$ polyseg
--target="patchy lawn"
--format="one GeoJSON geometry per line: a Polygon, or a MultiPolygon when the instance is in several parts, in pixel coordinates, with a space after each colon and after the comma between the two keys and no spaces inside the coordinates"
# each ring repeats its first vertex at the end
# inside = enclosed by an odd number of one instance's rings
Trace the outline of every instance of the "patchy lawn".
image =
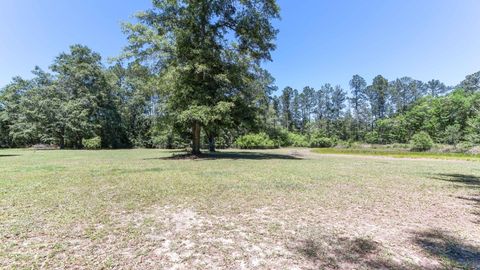
{"type": "Polygon", "coordinates": [[[228,151],[194,160],[168,159],[172,152],[159,150],[63,151],[0,150],[0,268],[89,269],[203,269],[207,268],[240,269],[480,269],[480,163],[474,161],[378,158],[313,154],[306,150],[283,149],[270,151],[228,151]]]}

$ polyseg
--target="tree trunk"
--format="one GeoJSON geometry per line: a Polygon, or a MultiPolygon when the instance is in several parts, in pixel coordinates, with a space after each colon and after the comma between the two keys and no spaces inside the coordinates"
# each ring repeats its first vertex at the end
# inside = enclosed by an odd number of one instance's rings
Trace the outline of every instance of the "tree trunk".
{"type": "Polygon", "coordinates": [[[59,145],[60,149],[64,149],[65,147],[65,140],[63,135],[60,136],[59,145]]]}
{"type": "Polygon", "coordinates": [[[201,127],[199,122],[194,122],[192,126],[192,154],[197,155],[201,154],[200,147],[200,141],[201,127]]]}
{"type": "Polygon", "coordinates": [[[215,136],[212,134],[210,134],[208,138],[209,146],[209,151],[212,152],[216,152],[215,141],[215,136]]]}

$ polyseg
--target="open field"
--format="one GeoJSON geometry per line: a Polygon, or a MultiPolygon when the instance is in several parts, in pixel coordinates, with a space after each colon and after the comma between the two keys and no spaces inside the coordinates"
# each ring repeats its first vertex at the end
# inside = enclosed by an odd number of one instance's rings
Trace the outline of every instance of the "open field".
{"type": "Polygon", "coordinates": [[[303,149],[282,149],[273,151],[241,152],[227,151],[206,158],[194,160],[179,160],[167,159],[171,152],[159,150],[65,151],[0,150],[0,268],[11,269],[219,269],[480,269],[480,163],[476,161],[455,160],[411,159],[313,154],[303,149]]]}

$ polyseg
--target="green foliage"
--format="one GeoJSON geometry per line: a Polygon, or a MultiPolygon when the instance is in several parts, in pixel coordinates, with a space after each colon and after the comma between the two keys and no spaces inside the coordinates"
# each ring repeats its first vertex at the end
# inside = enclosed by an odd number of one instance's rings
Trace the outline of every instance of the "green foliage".
{"type": "Polygon", "coordinates": [[[462,137],[462,135],[461,126],[458,124],[453,124],[455,125],[450,125],[446,127],[445,131],[442,137],[443,137],[444,142],[451,145],[457,145],[460,141],[462,137]]]}
{"type": "MultiPolygon", "coordinates": [[[[56,57],[48,72],[35,67],[33,79],[13,78],[12,82],[0,90],[0,147],[20,147],[37,144],[55,144],[63,148],[81,148],[84,139],[99,136],[103,148],[140,147],[182,148],[190,142],[197,147],[217,144],[220,148],[230,147],[240,134],[265,132],[275,146],[316,147],[331,147],[341,141],[381,144],[409,143],[414,135],[422,131],[428,132],[435,143],[480,145],[480,72],[468,76],[455,91],[448,93],[451,89],[436,79],[426,83],[407,77],[390,80],[378,74],[369,85],[362,77],[355,75],[350,82],[350,98],[341,87],[326,83],[319,90],[307,86],[302,90],[286,87],[279,96],[271,96],[276,90],[273,77],[258,64],[263,60],[270,60],[277,31],[270,22],[279,17],[279,8],[273,0],[243,1],[177,1],[159,0],[153,2],[152,8],[137,15],[138,23],[126,23],[124,27],[129,43],[115,65],[104,68],[101,56],[84,45],[72,45],[70,50],[56,57]]],[[[353,143],[342,143],[342,147],[348,147],[353,143]]]]}
{"type": "Polygon", "coordinates": [[[303,135],[290,132],[288,134],[288,144],[289,146],[298,147],[309,147],[309,142],[308,138],[304,135],[303,135]]]}
{"type": "Polygon", "coordinates": [[[328,148],[333,147],[336,145],[336,141],[334,139],[326,137],[315,136],[311,136],[313,137],[310,140],[310,147],[315,148],[328,148]]]}
{"type": "Polygon", "coordinates": [[[265,90],[260,88],[252,79],[260,77],[261,69],[258,64],[262,60],[271,60],[270,52],[275,48],[274,42],[277,32],[270,20],[279,18],[279,8],[275,1],[268,0],[248,1],[235,0],[231,1],[176,1],[160,0],[154,1],[152,9],[137,14],[138,24],[126,23],[123,30],[128,35],[129,45],[125,51],[125,58],[133,58],[135,62],[140,63],[154,72],[160,71],[156,81],[163,96],[168,97],[165,103],[165,109],[168,114],[177,116],[171,120],[192,130],[192,152],[197,155],[200,151],[200,132],[203,127],[211,133],[218,129],[252,121],[255,110],[255,103],[265,90]]]}
{"type": "Polygon", "coordinates": [[[287,147],[290,146],[289,134],[290,134],[286,129],[282,128],[277,128],[275,129],[269,129],[268,132],[268,136],[274,141],[276,145],[283,147],[287,147]]]}
{"type": "Polygon", "coordinates": [[[92,150],[100,149],[102,146],[102,141],[100,137],[98,136],[97,136],[90,139],[82,139],[82,144],[85,149],[92,150]]]}
{"type": "Polygon", "coordinates": [[[426,151],[430,150],[433,146],[434,143],[430,136],[427,132],[422,131],[414,135],[412,138],[411,145],[412,143],[412,149],[416,151],[426,151]]]}
{"type": "Polygon", "coordinates": [[[379,143],[380,139],[379,135],[377,131],[370,131],[372,132],[368,132],[365,136],[365,142],[372,144],[374,144],[379,143]]]}
{"type": "Polygon", "coordinates": [[[256,134],[249,134],[239,137],[235,142],[235,146],[241,149],[272,149],[277,147],[274,142],[274,141],[270,139],[266,133],[260,133],[256,134]]]}
{"type": "Polygon", "coordinates": [[[467,134],[466,140],[473,144],[475,144],[480,145],[480,114],[473,118],[469,119],[467,123],[467,134]]]}
{"type": "Polygon", "coordinates": [[[152,138],[152,142],[153,146],[163,149],[177,149],[186,148],[189,144],[183,139],[177,135],[165,134],[161,134],[163,135],[156,136],[152,138]]]}

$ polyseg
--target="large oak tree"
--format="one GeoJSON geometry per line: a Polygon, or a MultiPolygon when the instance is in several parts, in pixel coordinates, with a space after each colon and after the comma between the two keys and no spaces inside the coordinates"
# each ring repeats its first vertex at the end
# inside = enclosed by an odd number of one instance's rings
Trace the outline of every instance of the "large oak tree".
{"type": "Polygon", "coordinates": [[[125,56],[130,57],[154,70],[158,77],[158,88],[167,99],[167,109],[174,113],[178,124],[191,128],[192,138],[192,154],[200,154],[200,133],[202,126],[214,131],[211,126],[230,121],[239,113],[234,113],[236,107],[240,107],[244,110],[251,106],[236,106],[252,94],[246,93],[254,88],[248,86],[254,78],[253,71],[263,60],[271,60],[271,52],[275,47],[274,42],[277,32],[270,20],[279,18],[279,8],[274,0],[154,0],[152,9],[136,14],[138,23],[125,23],[124,28],[128,36],[129,44],[125,51],[125,56]]]}

